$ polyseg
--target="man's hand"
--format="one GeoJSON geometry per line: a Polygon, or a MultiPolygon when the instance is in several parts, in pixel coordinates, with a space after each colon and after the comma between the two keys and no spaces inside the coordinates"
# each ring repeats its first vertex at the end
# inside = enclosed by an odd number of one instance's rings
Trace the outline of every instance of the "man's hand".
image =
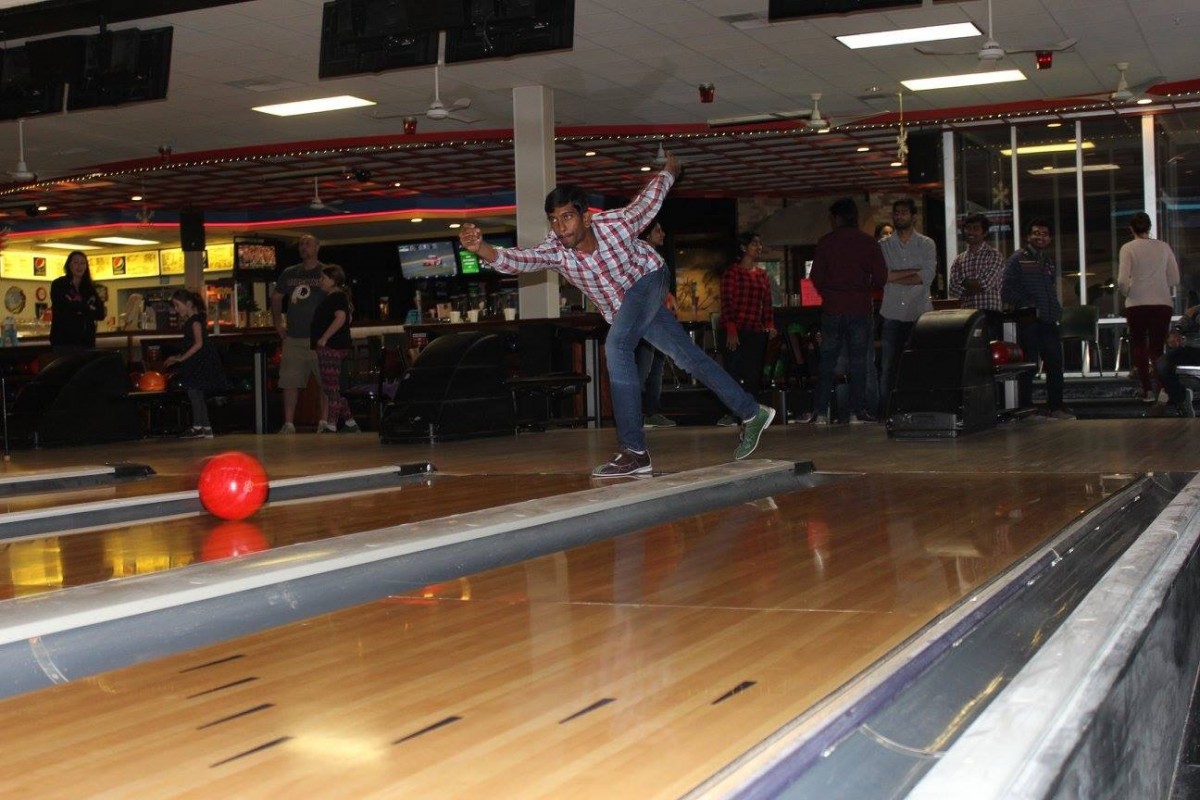
{"type": "Polygon", "coordinates": [[[736,350],[740,343],[739,336],[736,329],[727,333],[726,344],[726,349],[730,351],[736,350]]]}
{"type": "Polygon", "coordinates": [[[673,293],[668,292],[663,305],[670,311],[674,313],[677,309],[677,303],[676,298],[673,293]]]}
{"type": "Polygon", "coordinates": [[[669,151],[665,153],[665,163],[663,169],[669,172],[675,177],[679,177],[682,168],[680,163],[676,156],[671,152],[669,151]]]}
{"type": "Polygon", "coordinates": [[[481,229],[472,223],[464,223],[460,229],[460,243],[464,249],[476,254],[483,260],[490,262],[495,260],[496,250],[493,246],[484,241],[481,229]]]}
{"type": "Polygon", "coordinates": [[[1170,348],[1176,348],[1182,346],[1184,338],[1179,332],[1172,332],[1168,334],[1166,341],[1166,346],[1170,348]]]}

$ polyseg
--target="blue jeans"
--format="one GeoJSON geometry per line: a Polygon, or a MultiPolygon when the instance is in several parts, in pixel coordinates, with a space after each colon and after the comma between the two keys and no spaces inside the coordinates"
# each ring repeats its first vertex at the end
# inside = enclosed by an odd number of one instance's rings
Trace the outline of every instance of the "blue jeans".
{"type": "MultiPolygon", "coordinates": [[[[1063,408],[1064,383],[1062,346],[1057,322],[1036,321],[1018,325],[1018,342],[1024,352],[1025,360],[1036,364],[1040,358],[1045,376],[1048,410],[1053,411],[1063,408]]],[[[1025,372],[1018,377],[1018,398],[1021,407],[1026,408],[1032,406],[1033,382],[1033,373],[1025,372]]]]}
{"type": "Polygon", "coordinates": [[[884,318],[881,327],[881,364],[879,382],[880,404],[878,412],[881,419],[886,417],[890,403],[891,392],[894,387],[895,371],[900,354],[905,347],[915,325],[915,321],[903,321],[884,318]]]}
{"type": "Polygon", "coordinates": [[[814,413],[825,416],[829,415],[829,402],[834,383],[834,376],[840,353],[844,343],[848,354],[846,377],[850,388],[850,411],[855,414],[865,410],[866,360],[870,339],[871,321],[869,317],[832,314],[822,314],[821,322],[820,370],[817,391],[814,401],[814,413]]]}
{"type": "Polygon", "coordinates": [[[636,352],[636,361],[640,378],[643,386],[643,414],[648,417],[661,413],[661,391],[666,357],[662,353],[644,341],[638,345],[636,352]]]}
{"type": "Polygon", "coordinates": [[[640,340],[644,339],[712,391],[739,419],[748,420],[758,412],[758,402],[740,387],[717,363],[700,349],[664,304],[668,282],[667,270],[659,269],[641,278],[626,292],[606,338],[605,350],[614,418],[620,447],[640,451],[646,450],[641,403],[642,386],[635,359],[635,351],[640,340]]]}
{"type": "MultiPolygon", "coordinates": [[[[880,403],[879,375],[875,357],[874,336],[874,319],[870,318],[868,327],[865,360],[865,376],[866,374],[863,408],[875,415],[880,403]]],[[[843,345],[838,356],[834,374],[850,375],[848,356],[848,342],[843,337],[843,345]]],[[[857,412],[849,403],[849,385],[842,387],[836,387],[834,391],[839,408],[857,412]]]]}

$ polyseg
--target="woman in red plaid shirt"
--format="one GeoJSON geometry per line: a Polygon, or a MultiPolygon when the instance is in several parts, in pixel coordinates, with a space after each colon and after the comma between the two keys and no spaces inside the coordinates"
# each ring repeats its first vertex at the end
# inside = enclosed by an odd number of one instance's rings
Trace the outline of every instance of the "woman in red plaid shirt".
{"type": "MultiPolygon", "coordinates": [[[[750,394],[757,395],[761,388],[764,358],[767,340],[776,334],[772,309],[770,286],[766,272],[756,266],[763,249],[761,239],[755,233],[747,232],[739,235],[733,263],[723,272],[720,284],[721,324],[725,334],[724,357],[725,368],[750,394]]],[[[731,426],[739,423],[732,415],[726,415],[717,424],[731,426]]]]}

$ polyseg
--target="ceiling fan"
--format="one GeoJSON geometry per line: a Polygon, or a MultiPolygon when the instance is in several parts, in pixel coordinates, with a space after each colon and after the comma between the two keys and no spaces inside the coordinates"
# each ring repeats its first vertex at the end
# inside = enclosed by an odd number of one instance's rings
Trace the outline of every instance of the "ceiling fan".
{"type": "Polygon", "coordinates": [[[1127,79],[1127,72],[1130,66],[1129,62],[1119,62],[1114,65],[1119,73],[1119,77],[1116,89],[1107,96],[1112,102],[1126,102],[1134,100],[1145,94],[1150,87],[1162,81],[1164,76],[1158,75],[1141,81],[1134,86],[1130,86],[1127,79]]]}
{"type": "Polygon", "coordinates": [[[314,192],[312,199],[307,206],[312,210],[317,211],[327,211],[344,214],[351,212],[337,208],[334,206],[341,201],[334,201],[327,203],[322,200],[319,194],[319,178],[314,176],[313,181],[314,192]]]}
{"type": "Polygon", "coordinates": [[[37,175],[29,170],[25,160],[23,119],[18,119],[19,154],[16,169],[8,173],[15,181],[22,182],[37,181],[37,175]]]}
{"type": "Polygon", "coordinates": [[[807,123],[806,127],[816,130],[826,130],[831,126],[828,118],[822,116],[819,109],[819,103],[822,93],[814,93],[810,95],[813,107],[786,111],[769,112],[733,117],[709,119],[707,123],[710,127],[729,127],[779,121],[802,120],[807,123]]]}
{"type": "Polygon", "coordinates": [[[421,111],[413,111],[397,112],[384,109],[373,112],[372,116],[377,119],[384,119],[400,117],[415,117],[423,114],[426,118],[437,121],[450,120],[466,123],[474,123],[482,118],[467,111],[471,104],[471,99],[466,97],[458,98],[448,105],[442,102],[440,94],[439,69],[445,65],[445,30],[439,33],[439,49],[437,62],[434,66],[434,97],[429,106],[421,111]]]}
{"type": "Polygon", "coordinates": [[[1062,41],[1052,45],[1006,49],[999,44],[993,33],[993,23],[992,0],[987,0],[987,39],[979,50],[948,51],[934,50],[922,47],[915,47],[916,51],[925,55],[945,56],[954,55],[976,55],[982,67],[993,68],[1007,55],[1045,51],[1058,52],[1068,50],[1076,44],[1077,40],[1073,38],[1062,41]]]}

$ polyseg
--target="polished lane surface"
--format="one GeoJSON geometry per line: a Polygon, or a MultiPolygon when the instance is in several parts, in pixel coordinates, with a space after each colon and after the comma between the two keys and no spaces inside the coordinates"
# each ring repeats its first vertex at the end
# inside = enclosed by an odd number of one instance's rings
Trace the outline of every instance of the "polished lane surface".
{"type": "Polygon", "coordinates": [[[676,797],[689,790],[789,720],[804,712],[1127,481],[1093,474],[923,475],[865,476],[743,504],[404,594],[229,642],[3,701],[0,778],[16,796],[70,797],[87,784],[89,797],[162,796],[277,797],[286,792],[349,797],[676,797]]]}

